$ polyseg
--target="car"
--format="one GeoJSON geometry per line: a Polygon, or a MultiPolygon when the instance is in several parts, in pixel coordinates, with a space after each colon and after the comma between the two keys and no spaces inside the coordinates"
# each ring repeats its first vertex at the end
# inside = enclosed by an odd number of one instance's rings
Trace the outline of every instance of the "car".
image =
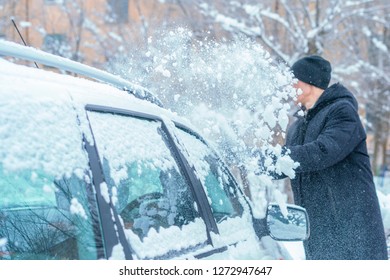
{"type": "Polygon", "coordinates": [[[0,259],[60,259],[64,260],[73,259],[256,259],[273,258],[261,244],[262,237],[270,236],[276,240],[305,240],[309,234],[309,222],[305,209],[294,205],[269,204],[265,219],[254,219],[248,200],[220,156],[186,119],[165,108],[156,96],[143,88],[111,74],[83,64],[4,40],[0,40],[0,110],[0,259]],[[36,62],[37,68],[23,65],[25,61],[36,62]]]}

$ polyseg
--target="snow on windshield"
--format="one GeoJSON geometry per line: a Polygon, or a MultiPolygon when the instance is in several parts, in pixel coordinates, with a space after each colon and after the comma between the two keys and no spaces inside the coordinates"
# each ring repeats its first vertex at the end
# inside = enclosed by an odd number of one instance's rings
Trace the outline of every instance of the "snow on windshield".
{"type": "MultiPolygon", "coordinates": [[[[187,116],[206,138],[213,141],[229,166],[239,168],[240,174],[250,181],[251,191],[254,199],[264,197],[265,187],[275,187],[270,179],[255,175],[259,173],[259,165],[255,151],[261,149],[271,157],[281,158],[280,144],[283,140],[289,119],[290,104],[297,94],[292,85],[295,80],[285,65],[272,60],[269,54],[256,42],[246,39],[225,40],[218,42],[208,39],[199,40],[191,31],[184,28],[174,30],[162,32],[154,37],[149,37],[144,50],[130,53],[126,58],[122,56],[109,66],[110,70],[145,86],[155,92],[165,105],[182,115],[187,116]]],[[[287,155],[281,160],[269,162],[264,170],[283,172],[293,178],[296,165],[287,155]]],[[[259,202],[260,208],[265,208],[264,202],[259,202]]]]}
{"type": "Polygon", "coordinates": [[[89,112],[89,118],[93,128],[99,128],[94,130],[94,134],[96,138],[97,143],[101,143],[105,144],[99,149],[101,158],[105,158],[110,159],[110,175],[113,179],[116,185],[119,185],[121,181],[127,179],[128,172],[126,163],[131,159],[131,162],[146,161],[151,165],[150,169],[168,170],[173,168],[177,170],[177,165],[170,158],[169,150],[163,145],[156,145],[156,143],[162,143],[161,135],[156,132],[160,129],[161,123],[154,121],[147,121],[134,118],[125,118],[117,115],[89,112]],[[123,131],[134,132],[130,135],[123,131]],[[126,138],[131,137],[131,142],[126,138]],[[109,145],[104,143],[110,143],[109,145]]]}

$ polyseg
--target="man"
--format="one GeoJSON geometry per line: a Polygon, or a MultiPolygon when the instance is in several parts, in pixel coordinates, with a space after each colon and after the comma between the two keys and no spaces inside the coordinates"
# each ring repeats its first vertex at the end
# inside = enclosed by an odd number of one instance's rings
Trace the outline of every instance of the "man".
{"type": "Polygon", "coordinates": [[[301,164],[296,170],[296,177],[291,182],[295,203],[306,208],[309,216],[311,233],[309,239],[304,243],[307,259],[388,259],[387,253],[384,229],[368,156],[366,144],[366,135],[358,114],[358,105],[356,99],[345,87],[338,83],[328,87],[331,77],[331,66],[329,62],[320,56],[309,56],[301,59],[293,64],[292,71],[299,82],[294,86],[302,92],[297,98],[305,112],[300,116],[296,114],[297,120],[288,129],[285,147],[289,149],[291,158],[301,164]]]}

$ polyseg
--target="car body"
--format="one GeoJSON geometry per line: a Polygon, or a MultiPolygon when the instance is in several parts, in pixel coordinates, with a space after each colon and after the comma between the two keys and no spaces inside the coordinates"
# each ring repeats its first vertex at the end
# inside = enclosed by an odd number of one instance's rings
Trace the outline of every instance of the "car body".
{"type": "MultiPolygon", "coordinates": [[[[0,55],[10,55],[82,74],[87,78],[82,78],[24,66],[0,58],[0,259],[253,259],[274,258],[261,244],[260,238],[270,234],[266,220],[254,220],[249,203],[226,166],[217,154],[186,120],[163,108],[157,98],[143,89],[102,71],[30,48],[0,40],[0,55]],[[90,79],[104,80],[104,84],[90,79]]],[[[302,240],[308,236],[308,223],[304,209],[290,207],[303,213],[304,233],[290,236],[285,234],[281,240],[302,240]]],[[[278,239],[277,229],[272,237],[278,239]]]]}

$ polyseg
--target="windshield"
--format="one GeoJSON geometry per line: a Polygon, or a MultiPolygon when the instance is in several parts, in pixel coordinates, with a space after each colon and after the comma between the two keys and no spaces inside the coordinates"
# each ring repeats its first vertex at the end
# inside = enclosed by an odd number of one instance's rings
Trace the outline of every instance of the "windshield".
{"type": "Polygon", "coordinates": [[[210,201],[214,217],[218,223],[229,217],[241,216],[243,209],[238,199],[236,187],[230,174],[212,150],[202,141],[194,135],[187,132],[181,129],[176,130],[177,135],[186,148],[185,153],[188,153],[190,160],[193,165],[210,201]]]}

